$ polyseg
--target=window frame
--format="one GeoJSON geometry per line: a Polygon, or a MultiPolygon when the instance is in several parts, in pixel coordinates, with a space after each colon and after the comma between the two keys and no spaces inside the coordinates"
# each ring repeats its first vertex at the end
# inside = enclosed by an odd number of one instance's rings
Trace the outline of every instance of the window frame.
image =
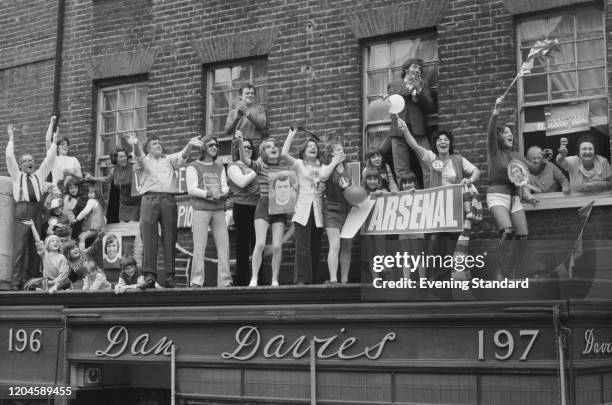
{"type": "MultiPolygon", "coordinates": [[[[140,129],[135,129],[132,131],[122,131],[126,132],[144,131],[146,135],[148,124],[148,79],[143,77],[131,81],[110,83],[106,85],[98,85],[96,89],[97,90],[96,121],[95,148],[95,171],[96,176],[100,176],[104,170],[112,166],[110,163],[110,154],[100,154],[103,147],[103,139],[102,134],[104,115],[104,94],[115,90],[119,94],[120,89],[131,88],[135,90],[139,87],[145,87],[147,90],[147,98],[145,107],[147,110],[147,119],[145,123],[145,127],[140,129]]],[[[121,144],[121,139],[117,127],[119,122],[118,115],[120,111],[124,111],[129,109],[121,109],[117,106],[116,114],[115,143],[116,147],[121,144]]],[[[138,107],[132,108],[135,115],[138,107]]],[[[134,153],[130,150],[129,155],[134,153]]],[[[118,95],[117,102],[120,99],[118,95]]],[[[134,116],[134,123],[136,121],[134,116]]]]}
{"type": "MultiPolygon", "coordinates": [[[[524,87],[523,76],[517,83],[518,135],[519,149],[521,154],[525,155],[525,141],[527,134],[541,132],[541,129],[531,129],[525,122],[525,109],[531,107],[551,107],[557,105],[569,105],[577,102],[604,99],[609,103],[608,90],[607,34],[606,29],[606,21],[604,8],[599,4],[591,3],[577,5],[549,10],[517,17],[514,22],[516,49],[516,73],[520,71],[522,63],[522,52],[518,26],[522,22],[547,18],[559,17],[570,14],[574,17],[573,32],[573,40],[564,44],[570,43],[574,44],[574,67],[570,69],[561,69],[552,73],[567,72],[577,72],[590,69],[604,68],[604,93],[600,95],[581,96],[559,99],[552,99],[550,72],[539,73],[528,77],[547,75],[547,101],[534,101],[524,102],[524,87]],[[602,20],[602,34],[604,54],[603,65],[591,66],[585,69],[578,68],[577,44],[583,41],[577,38],[576,14],[590,11],[597,11],[602,20]]],[[[538,205],[523,204],[526,211],[534,211],[556,209],[578,208],[590,203],[595,199],[595,206],[606,205],[612,205],[612,189],[598,193],[585,193],[573,192],[568,195],[561,192],[540,193],[534,194],[538,201],[538,205]]],[[[576,79],[576,92],[580,91],[578,73],[576,79]]],[[[607,123],[601,124],[609,126],[610,119],[608,111],[607,123]]],[[[612,160],[612,141],[610,142],[611,156],[608,161],[612,160]]],[[[535,127],[536,123],[528,123],[535,127]]]]}
{"type": "MultiPolygon", "coordinates": [[[[223,114],[213,114],[212,108],[213,106],[212,98],[214,93],[222,93],[228,90],[218,91],[214,92],[214,72],[216,69],[229,68],[230,70],[236,66],[248,64],[252,67],[256,62],[266,61],[266,68],[265,81],[261,84],[255,84],[253,79],[254,69],[251,68],[249,81],[255,88],[257,93],[259,93],[259,89],[263,87],[266,91],[266,101],[258,103],[264,107],[267,107],[268,65],[268,57],[267,56],[258,56],[250,58],[238,59],[223,62],[204,66],[205,84],[204,110],[205,116],[205,132],[206,136],[216,136],[213,132],[213,121],[215,117],[223,116],[223,114]]],[[[230,92],[231,98],[228,107],[227,114],[224,114],[227,119],[233,101],[237,94],[238,88],[233,88],[233,80],[230,85],[230,92]]],[[[229,155],[218,155],[217,162],[225,164],[232,162],[231,151],[229,155]]],[[[225,142],[232,142],[233,136],[229,135],[217,136],[218,143],[225,142]]]]}
{"type": "MultiPolygon", "coordinates": [[[[519,142],[521,153],[524,151],[524,133],[538,132],[543,130],[535,128],[536,123],[525,124],[525,109],[531,107],[549,107],[585,101],[604,99],[608,102],[608,82],[607,59],[604,53],[603,61],[603,65],[591,66],[587,68],[583,69],[578,68],[578,58],[576,53],[577,45],[574,45],[574,68],[570,69],[562,69],[552,73],[577,72],[584,70],[604,68],[604,93],[600,95],[579,96],[567,98],[557,99],[552,98],[551,82],[550,77],[551,73],[548,71],[541,73],[525,75],[524,77],[528,77],[547,76],[547,100],[543,101],[532,101],[524,102],[524,80],[521,76],[517,84],[517,106],[519,113],[518,128],[519,126],[519,142]]],[[[574,17],[573,32],[573,40],[570,42],[564,42],[560,44],[577,44],[583,41],[593,40],[591,38],[582,40],[577,38],[576,14],[587,11],[596,11],[600,14],[602,21],[602,35],[604,52],[607,50],[606,29],[606,21],[603,9],[599,5],[593,4],[579,5],[546,11],[519,17],[515,21],[516,59],[516,73],[520,71],[522,63],[522,51],[520,42],[518,25],[523,22],[545,18],[549,18],[559,17],[565,15],[570,14],[574,17]]],[[[576,75],[577,93],[579,90],[579,76],[576,75]]],[[[608,125],[610,120],[608,115],[608,121],[599,125],[608,125]]]]}
{"type": "MultiPolygon", "coordinates": [[[[428,38],[435,39],[436,43],[435,53],[436,57],[435,61],[424,61],[424,66],[433,66],[437,70],[439,67],[438,42],[438,32],[434,29],[427,29],[418,31],[384,36],[382,37],[372,38],[362,42],[361,46],[362,50],[362,114],[363,118],[362,129],[362,158],[364,159],[367,152],[368,140],[368,129],[371,127],[378,127],[378,131],[372,132],[381,132],[389,129],[391,121],[390,118],[384,120],[372,121],[368,121],[367,113],[369,102],[373,97],[368,95],[368,85],[369,87],[368,73],[378,71],[388,70],[388,80],[387,84],[392,82],[395,79],[393,75],[394,70],[401,69],[401,65],[393,65],[389,64],[386,68],[380,68],[369,70],[369,56],[370,48],[376,45],[387,44],[390,52],[392,43],[404,40],[413,40],[419,38],[428,38]]],[[[437,127],[439,114],[437,110],[426,115],[426,127],[437,127]]],[[[438,85],[429,87],[431,94],[438,94],[438,85]]],[[[414,57],[419,57],[419,55],[414,55],[414,57]]]]}

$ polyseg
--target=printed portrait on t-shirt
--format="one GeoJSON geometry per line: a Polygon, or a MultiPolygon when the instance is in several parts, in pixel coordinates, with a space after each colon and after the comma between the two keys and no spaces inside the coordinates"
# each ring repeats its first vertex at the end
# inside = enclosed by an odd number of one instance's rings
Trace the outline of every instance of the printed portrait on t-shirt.
{"type": "Polygon", "coordinates": [[[276,214],[289,214],[294,212],[297,196],[297,178],[295,172],[291,171],[282,171],[278,172],[273,172],[269,174],[269,213],[273,215],[276,214]]]}

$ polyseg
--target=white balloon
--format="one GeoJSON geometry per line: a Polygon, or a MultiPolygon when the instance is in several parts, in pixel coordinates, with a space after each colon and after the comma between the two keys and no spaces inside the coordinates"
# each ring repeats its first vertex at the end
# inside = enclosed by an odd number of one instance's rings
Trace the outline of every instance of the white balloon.
{"type": "Polygon", "coordinates": [[[405,106],[405,102],[403,96],[395,94],[388,97],[387,101],[389,104],[389,113],[393,114],[397,114],[401,112],[404,108],[405,106]]]}

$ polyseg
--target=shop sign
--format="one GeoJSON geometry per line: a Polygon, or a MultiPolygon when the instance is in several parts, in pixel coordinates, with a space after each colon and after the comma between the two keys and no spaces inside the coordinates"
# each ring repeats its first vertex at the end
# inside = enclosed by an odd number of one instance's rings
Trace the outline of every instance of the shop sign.
{"type": "Polygon", "coordinates": [[[102,357],[115,358],[127,353],[136,356],[159,355],[170,356],[172,352],[173,341],[164,336],[154,343],[148,333],[144,333],[131,340],[127,328],[120,326],[114,326],[108,329],[107,335],[108,345],[104,350],[97,350],[95,353],[96,357],[102,357]]]}
{"type": "MultiPolygon", "coordinates": [[[[237,329],[235,336],[236,348],[231,352],[223,352],[221,355],[223,359],[248,360],[260,353],[266,358],[275,358],[280,359],[290,357],[298,360],[309,354],[311,349],[310,342],[314,341],[316,349],[315,355],[319,359],[337,358],[343,360],[362,358],[377,360],[382,354],[386,345],[396,339],[396,332],[387,332],[375,345],[358,347],[358,339],[352,336],[339,338],[339,334],[323,337],[314,336],[310,338],[305,335],[301,335],[295,339],[290,340],[283,334],[276,335],[266,340],[262,340],[258,327],[247,325],[237,329]]],[[[339,332],[343,334],[347,331],[343,327],[339,332]]]]}
{"type": "Polygon", "coordinates": [[[612,354],[612,338],[608,338],[608,340],[603,339],[595,333],[594,329],[587,329],[584,334],[583,348],[581,352],[582,356],[591,354],[600,355],[612,354]]]}
{"type": "Polygon", "coordinates": [[[590,128],[589,104],[586,102],[576,104],[556,106],[551,107],[549,112],[546,113],[545,123],[546,129],[546,135],[549,136],[565,134],[584,131],[588,131],[590,128]]]}

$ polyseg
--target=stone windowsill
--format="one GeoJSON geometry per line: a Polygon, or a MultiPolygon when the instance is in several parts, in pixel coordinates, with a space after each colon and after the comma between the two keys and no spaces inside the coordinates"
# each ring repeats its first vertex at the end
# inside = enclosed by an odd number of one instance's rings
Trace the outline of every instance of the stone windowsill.
{"type": "Polygon", "coordinates": [[[531,204],[524,201],[522,203],[526,211],[533,211],[559,209],[576,208],[580,208],[595,200],[594,206],[612,205],[612,193],[610,191],[595,194],[581,193],[574,192],[568,195],[564,194],[561,192],[538,194],[533,194],[539,202],[535,207],[531,204]]]}

